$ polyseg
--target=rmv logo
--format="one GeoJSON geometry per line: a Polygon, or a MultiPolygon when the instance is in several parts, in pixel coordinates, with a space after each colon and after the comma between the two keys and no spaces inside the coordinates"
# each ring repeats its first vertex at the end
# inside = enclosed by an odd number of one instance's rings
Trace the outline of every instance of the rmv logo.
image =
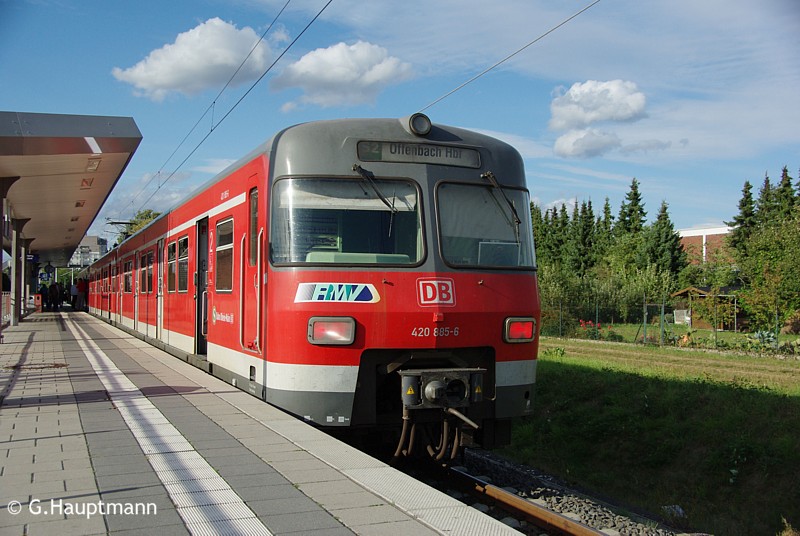
{"type": "Polygon", "coordinates": [[[380,301],[380,296],[374,286],[370,284],[355,284],[326,282],[324,283],[299,283],[295,298],[295,303],[310,302],[339,302],[362,303],[375,303],[380,301]]]}
{"type": "Polygon", "coordinates": [[[454,281],[448,278],[446,279],[417,279],[417,288],[418,302],[420,306],[455,306],[455,294],[454,281]]]}

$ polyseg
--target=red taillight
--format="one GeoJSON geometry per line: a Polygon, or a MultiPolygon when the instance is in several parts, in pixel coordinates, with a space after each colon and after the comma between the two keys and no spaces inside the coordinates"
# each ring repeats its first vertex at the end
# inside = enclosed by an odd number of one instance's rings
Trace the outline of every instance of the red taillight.
{"type": "Polygon", "coordinates": [[[536,323],[534,318],[515,318],[507,318],[505,322],[504,337],[505,341],[511,343],[520,343],[533,341],[535,336],[535,329],[536,323]]]}
{"type": "Polygon", "coordinates": [[[313,317],[309,319],[307,336],[309,343],[320,345],[348,345],[354,343],[355,333],[355,322],[353,318],[347,317],[313,317]]]}

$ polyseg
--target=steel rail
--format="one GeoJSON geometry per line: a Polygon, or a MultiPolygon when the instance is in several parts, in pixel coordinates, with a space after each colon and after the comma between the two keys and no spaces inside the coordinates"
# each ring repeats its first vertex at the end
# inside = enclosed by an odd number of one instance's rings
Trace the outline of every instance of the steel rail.
{"type": "Polygon", "coordinates": [[[456,468],[450,468],[450,472],[456,475],[471,486],[474,492],[491,499],[504,508],[520,514],[536,525],[548,531],[554,531],[564,535],[575,536],[594,536],[603,535],[604,533],[580,522],[560,514],[503,489],[483,481],[456,468]]]}

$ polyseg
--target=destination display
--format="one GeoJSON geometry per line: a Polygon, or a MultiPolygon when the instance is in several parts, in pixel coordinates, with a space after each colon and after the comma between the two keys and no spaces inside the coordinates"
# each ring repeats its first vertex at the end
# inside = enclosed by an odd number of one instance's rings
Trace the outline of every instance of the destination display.
{"type": "Polygon", "coordinates": [[[362,161],[432,164],[474,168],[480,168],[480,154],[476,149],[432,144],[374,141],[360,141],[357,145],[358,158],[362,161]]]}

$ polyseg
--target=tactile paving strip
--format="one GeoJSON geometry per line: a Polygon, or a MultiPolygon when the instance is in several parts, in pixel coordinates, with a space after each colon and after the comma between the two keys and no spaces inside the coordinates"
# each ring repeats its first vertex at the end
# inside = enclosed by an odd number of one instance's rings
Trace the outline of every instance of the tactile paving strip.
{"type": "Polygon", "coordinates": [[[168,420],[116,366],[77,324],[68,320],[67,325],[108,392],[110,397],[144,452],[157,475],[162,482],[190,532],[195,536],[208,535],[240,534],[272,536],[270,532],[250,509],[168,420]]]}

